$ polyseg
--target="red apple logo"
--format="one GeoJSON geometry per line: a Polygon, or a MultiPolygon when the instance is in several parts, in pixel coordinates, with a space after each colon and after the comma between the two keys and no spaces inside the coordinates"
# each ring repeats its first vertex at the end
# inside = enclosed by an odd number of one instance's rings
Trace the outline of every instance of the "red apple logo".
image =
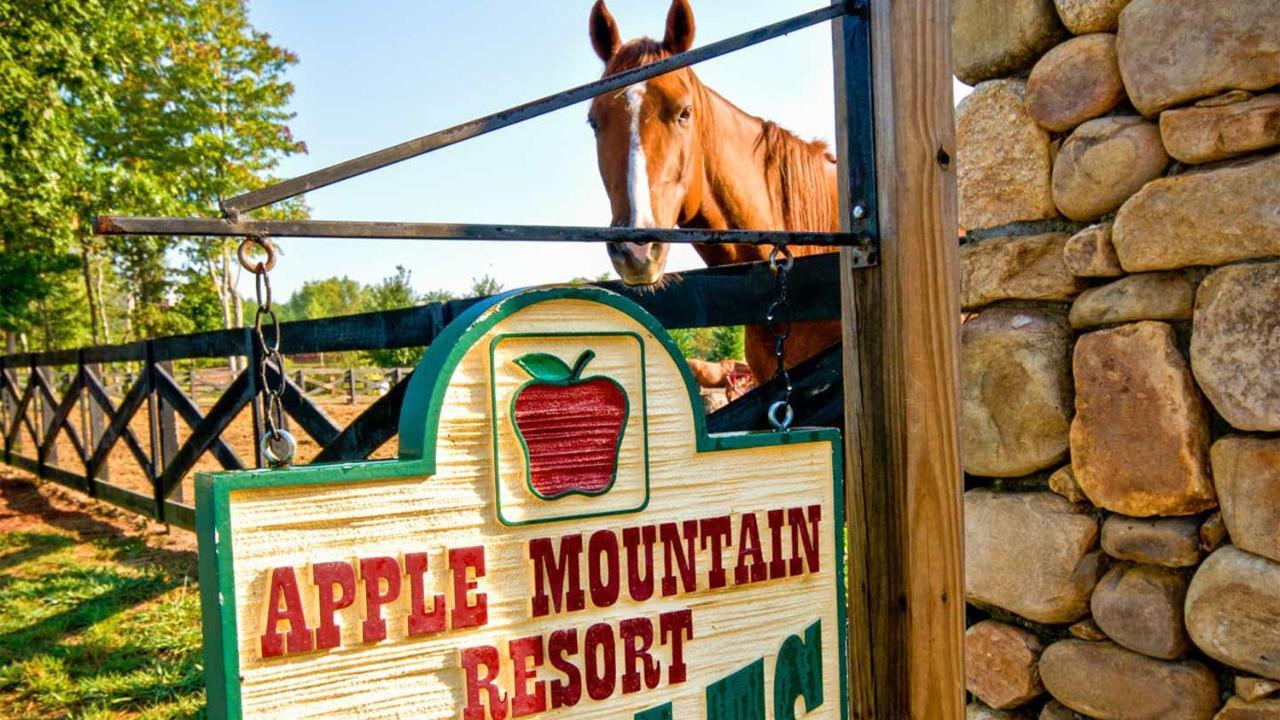
{"type": "Polygon", "coordinates": [[[586,350],[577,359],[572,368],[556,356],[543,353],[525,354],[514,362],[532,377],[514,395],[512,411],[516,431],[525,452],[528,470],[527,480],[531,491],[541,499],[552,500],[571,494],[594,496],[607,492],[615,482],[620,446],[629,412],[627,394],[619,383],[605,376],[581,377],[585,367],[595,356],[594,350],[586,350]]]}

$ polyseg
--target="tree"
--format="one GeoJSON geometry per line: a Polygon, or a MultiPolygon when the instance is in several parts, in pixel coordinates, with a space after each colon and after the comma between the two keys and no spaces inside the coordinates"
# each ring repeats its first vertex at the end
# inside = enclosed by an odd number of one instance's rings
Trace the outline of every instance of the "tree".
{"type": "MultiPolygon", "coordinates": [[[[298,59],[249,25],[243,0],[47,0],[0,3],[0,186],[0,267],[24,275],[0,294],[0,329],[20,333],[43,323],[50,307],[81,307],[57,322],[87,328],[94,341],[108,341],[114,308],[106,296],[124,293],[127,333],[140,337],[165,330],[167,303],[176,283],[187,280],[169,266],[174,238],[95,238],[87,218],[95,214],[214,214],[218,198],[263,184],[282,156],[306,150],[289,132],[286,105],[293,88],[282,75],[298,59]],[[65,278],[78,268],[80,291],[73,290],[65,278]]],[[[189,261],[211,273],[210,282],[224,306],[224,325],[237,321],[230,309],[237,302],[230,253],[220,241],[205,241],[189,261]]],[[[294,216],[306,212],[302,203],[293,201],[274,213],[294,216]]],[[[57,343],[47,331],[36,334],[57,343]]]]}
{"type": "Polygon", "coordinates": [[[472,285],[468,297],[475,298],[492,296],[499,293],[504,289],[502,284],[498,283],[495,279],[486,274],[480,277],[472,279],[472,285]]]}
{"type": "Polygon", "coordinates": [[[708,359],[713,361],[726,360],[741,360],[745,358],[745,347],[744,328],[740,326],[723,326],[712,329],[711,349],[708,359]]]}
{"type": "Polygon", "coordinates": [[[314,319],[359,313],[365,309],[365,289],[356,281],[347,276],[308,281],[283,304],[277,304],[280,321],[314,319]]]}
{"type": "MultiPolygon", "coordinates": [[[[417,305],[421,298],[413,289],[411,281],[411,272],[403,266],[397,265],[395,274],[366,289],[366,311],[380,311],[400,309],[417,305]]],[[[369,350],[364,355],[376,366],[385,368],[415,366],[420,360],[424,352],[424,347],[415,347],[369,350]]]]}

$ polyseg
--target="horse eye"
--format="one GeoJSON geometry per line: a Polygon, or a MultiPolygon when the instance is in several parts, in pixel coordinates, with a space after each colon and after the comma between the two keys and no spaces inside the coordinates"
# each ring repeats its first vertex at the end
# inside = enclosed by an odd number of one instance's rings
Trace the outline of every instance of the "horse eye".
{"type": "Polygon", "coordinates": [[[588,117],[587,122],[591,129],[598,132],[599,128],[598,124],[594,117],[588,117]]]}
{"type": "Polygon", "coordinates": [[[685,105],[682,109],[677,119],[683,125],[687,125],[692,118],[693,113],[693,109],[691,105],[685,105]]]}

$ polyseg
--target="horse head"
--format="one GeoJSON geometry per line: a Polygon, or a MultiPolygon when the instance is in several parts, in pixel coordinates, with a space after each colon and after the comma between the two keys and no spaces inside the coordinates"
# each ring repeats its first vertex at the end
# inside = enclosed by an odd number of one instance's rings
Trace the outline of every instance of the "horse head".
{"type": "MultiPolygon", "coordinates": [[[[702,178],[702,149],[696,123],[700,102],[700,86],[692,72],[686,68],[594,98],[587,119],[595,134],[600,174],[611,203],[611,227],[672,228],[697,213],[697,196],[702,178]]],[[[610,76],[690,49],[694,38],[694,16],[688,0],[673,0],[668,14],[665,35],[661,43],[646,37],[622,43],[617,23],[602,0],[597,0],[590,15],[590,35],[595,51],[605,64],[604,76],[610,76]]],[[[625,283],[633,285],[655,284],[663,275],[669,247],[666,243],[608,243],[609,258],[625,283]]]]}

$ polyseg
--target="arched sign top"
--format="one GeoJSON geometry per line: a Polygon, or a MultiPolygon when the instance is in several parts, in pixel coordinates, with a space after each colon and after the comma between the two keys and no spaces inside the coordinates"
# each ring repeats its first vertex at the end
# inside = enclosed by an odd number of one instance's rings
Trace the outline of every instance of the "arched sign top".
{"type": "Polygon", "coordinates": [[[430,346],[411,377],[402,407],[399,428],[399,459],[404,460],[426,460],[430,466],[434,461],[436,433],[445,392],[460,361],[475,345],[494,333],[495,327],[515,314],[541,303],[589,302],[611,309],[633,322],[636,330],[649,334],[668,357],[685,382],[693,415],[692,420],[701,448],[714,445],[707,436],[704,411],[697,397],[698,386],[673,339],[654,317],[634,302],[613,292],[589,286],[554,286],[508,292],[484,300],[469,308],[444,330],[430,346]]]}
{"type": "Polygon", "coordinates": [[[481,720],[527,717],[647,720],[751,720],[847,717],[843,499],[838,432],[830,428],[709,435],[694,379],[670,336],[651,316],[621,296],[588,287],[561,287],[510,293],[472,307],[438,338],[415,371],[403,402],[399,459],[198,476],[196,499],[211,717],[409,717],[481,720]]]}

